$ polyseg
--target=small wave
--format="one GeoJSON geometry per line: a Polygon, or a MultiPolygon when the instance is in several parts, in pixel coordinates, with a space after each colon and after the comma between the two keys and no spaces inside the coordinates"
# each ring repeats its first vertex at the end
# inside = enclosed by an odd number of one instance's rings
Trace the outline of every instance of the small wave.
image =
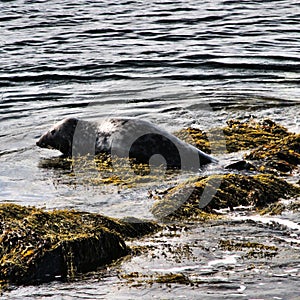
{"type": "Polygon", "coordinates": [[[0,157],[8,155],[15,153],[22,153],[32,149],[34,149],[35,146],[31,146],[33,147],[27,147],[18,149],[14,149],[10,150],[0,151],[0,157]]]}
{"type": "Polygon", "coordinates": [[[164,19],[160,19],[154,22],[154,23],[161,24],[178,24],[193,25],[198,24],[202,22],[209,22],[221,20],[223,19],[223,16],[204,16],[206,17],[194,18],[188,18],[164,19]]]}
{"type": "Polygon", "coordinates": [[[29,82],[34,83],[38,82],[61,81],[89,81],[104,80],[111,79],[109,80],[122,79],[128,79],[132,78],[130,76],[115,74],[98,76],[94,75],[84,75],[58,74],[31,74],[33,75],[28,75],[20,76],[22,75],[10,76],[0,76],[0,83],[5,86],[5,82],[29,82]]]}
{"type": "Polygon", "coordinates": [[[287,228],[288,229],[296,230],[300,231],[300,225],[292,221],[284,219],[273,217],[265,217],[256,215],[254,216],[237,216],[232,218],[235,220],[239,220],[237,221],[244,220],[251,220],[256,222],[260,222],[264,224],[276,224],[281,225],[287,228]]]}
{"type": "Polygon", "coordinates": [[[0,22],[7,22],[18,19],[22,17],[21,15],[13,15],[9,16],[1,16],[0,18],[0,22]]]}

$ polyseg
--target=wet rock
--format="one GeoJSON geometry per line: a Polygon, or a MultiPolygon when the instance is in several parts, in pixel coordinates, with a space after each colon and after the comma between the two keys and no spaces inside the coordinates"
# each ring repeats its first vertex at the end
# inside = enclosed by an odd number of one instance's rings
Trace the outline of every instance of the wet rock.
{"type": "Polygon", "coordinates": [[[241,161],[235,162],[226,166],[225,165],[225,169],[230,169],[235,170],[242,171],[242,170],[255,171],[257,170],[255,166],[249,162],[244,160],[239,160],[241,161]]]}
{"type": "Polygon", "coordinates": [[[131,238],[141,236],[157,230],[159,226],[150,222],[139,222],[131,223],[102,216],[102,215],[83,212],[63,210],[47,211],[32,207],[27,207],[11,204],[0,204],[0,243],[0,280],[2,285],[6,283],[15,284],[34,284],[58,279],[63,280],[72,279],[78,274],[94,270],[128,254],[130,249],[125,245],[125,238],[131,238]]]}
{"type": "Polygon", "coordinates": [[[296,169],[300,162],[300,134],[290,134],[290,135],[280,140],[270,142],[270,143],[259,147],[253,150],[250,154],[246,155],[246,159],[256,161],[259,166],[260,164],[259,170],[262,172],[272,172],[276,171],[280,173],[289,173],[296,169]]]}
{"type": "Polygon", "coordinates": [[[222,174],[220,175],[213,175],[206,177],[195,178],[177,186],[169,190],[167,194],[162,196],[160,200],[156,201],[152,209],[152,213],[158,218],[167,219],[187,218],[194,217],[203,219],[212,217],[216,210],[229,208],[231,210],[238,206],[252,206],[255,208],[262,208],[267,207],[269,203],[274,203],[281,198],[294,196],[300,194],[300,188],[281,179],[269,174],[261,174],[253,176],[234,174],[222,174]],[[203,205],[203,198],[210,200],[203,205]]]}
{"type": "Polygon", "coordinates": [[[291,211],[295,213],[298,212],[300,212],[300,200],[299,196],[297,200],[296,196],[293,200],[292,198],[291,200],[288,204],[280,203],[282,202],[277,203],[273,203],[268,206],[260,211],[260,214],[263,215],[267,214],[272,216],[273,215],[279,215],[283,213],[285,211],[291,211]]]}
{"type": "Polygon", "coordinates": [[[250,120],[243,122],[236,120],[230,120],[227,122],[227,126],[219,128],[212,128],[206,133],[199,129],[191,128],[184,129],[178,132],[177,136],[193,144],[206,153],[220,154],[224,153],[225,145],[228,152],[236,152],[242,150],[249,150],[268,143],[278,141],[290,135],[286,128],[268,119],[259,122],[252,120],[250,120]]]}
{"type": "Polygon", "coordinates": [[[121,275],[122,279],[123,279],[127,280],[127,284],[132,284],[135,286],[141,286],[145,284],[149,284],[151,285],[155,283],[164,284],[168,285],[169,286],[172,284],[178,284],[193,285],[193,282],[185,275],[181,273],[170,273],[156,276],[147,274],[142,274],[138,272],[134,272],[127,274],[123,274],[121,275]]]}
{"type": "Polygon", "coordinates": [[[192,283],[190,279],[188,277],[181,273],[170,273],[172,274],[167,274],[158,276],[155,281],[158,283],[162,283],[169,284],[173,283],[180,284],[190,284],[192,283]]]}
{"type": "Polygon", "coordinates": [[[191,128],[184,129],[176,133],[179,137],[188,141],[200,149],[208,153],[219,154],[223,154],[226,149],[229,152],[236,152],[242,150],[251,150],[250,154],[245,155],[244,160],[239,161],[226,167],[226,169],[245,170],[256,170],[263,173],[282,174],[290,173],[297,168],[300,163],[300,135],[290,132],[284,127],[269,119],[258,122],[254,120],[248,120],[243,122],[236,120],[228,120],[227,126],[218,128],[211,129],[206,133],[199,129],[191,128]]]}
{"type": "Polygon", "coordinates": [[[232,252],[241,252],[243,253],[242,257],[245,258],[253,258],[257,257],[264,258],[270,258],[276,256],[278,253],[279,248],[273,245],[268,245],[256,242],[244,241],[246,242],[238,242],[231,240],[220,240],[219,245],[220,249],[226,250],[232,252]]]}

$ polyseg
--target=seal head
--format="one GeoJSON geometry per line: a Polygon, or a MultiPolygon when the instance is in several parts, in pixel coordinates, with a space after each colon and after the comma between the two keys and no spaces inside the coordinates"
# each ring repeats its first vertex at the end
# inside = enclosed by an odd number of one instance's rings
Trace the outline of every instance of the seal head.
{"type": "Polygon", "coordinates": [[[36,143],[36,145],[42,148],[55,149],[60,151],[67,156],[71,156],[72,152],[72,148],[73,138],[76,127],[78,123],[78,119],[74,118],[67,118],[56,124],[48,131],[44,134],[41,137],[36,143]]]}

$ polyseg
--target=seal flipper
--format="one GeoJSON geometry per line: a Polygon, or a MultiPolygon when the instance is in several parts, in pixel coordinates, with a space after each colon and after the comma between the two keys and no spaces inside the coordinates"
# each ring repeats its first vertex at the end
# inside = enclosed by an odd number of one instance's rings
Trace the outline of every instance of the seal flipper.
{"type": "Polygon", "coordinates": [[[201,167],[203,165],[205,165],[211,163],[218,163],[218,160],[201,151],[202,150],[198,150],[198,153],[201,167]]]}

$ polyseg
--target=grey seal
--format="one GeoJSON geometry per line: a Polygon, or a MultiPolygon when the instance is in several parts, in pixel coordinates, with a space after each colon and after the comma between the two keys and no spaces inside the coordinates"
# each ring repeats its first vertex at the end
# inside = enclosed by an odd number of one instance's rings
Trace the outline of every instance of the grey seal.
{"type": "Polygon", "coordinates": [[[217,160],[193,146],[184,142],[175,136],[160,128],[148,121],[135,118],[113,118],[105,119],[100,122],[93,122],[82,120],[75,118],[67,118],[56,124],[39,139],[35,144],[40,147],[59,150],[65,156],[93,154],[94,155],[103,154],[114,155],[132,159],[138,163],[149,163],[154,158],[158,159],[158,163],[165,162],[168,169],[172,168],[183,169],[198,169],[202,166],[213,162],[217,162],[217,160]]]}

